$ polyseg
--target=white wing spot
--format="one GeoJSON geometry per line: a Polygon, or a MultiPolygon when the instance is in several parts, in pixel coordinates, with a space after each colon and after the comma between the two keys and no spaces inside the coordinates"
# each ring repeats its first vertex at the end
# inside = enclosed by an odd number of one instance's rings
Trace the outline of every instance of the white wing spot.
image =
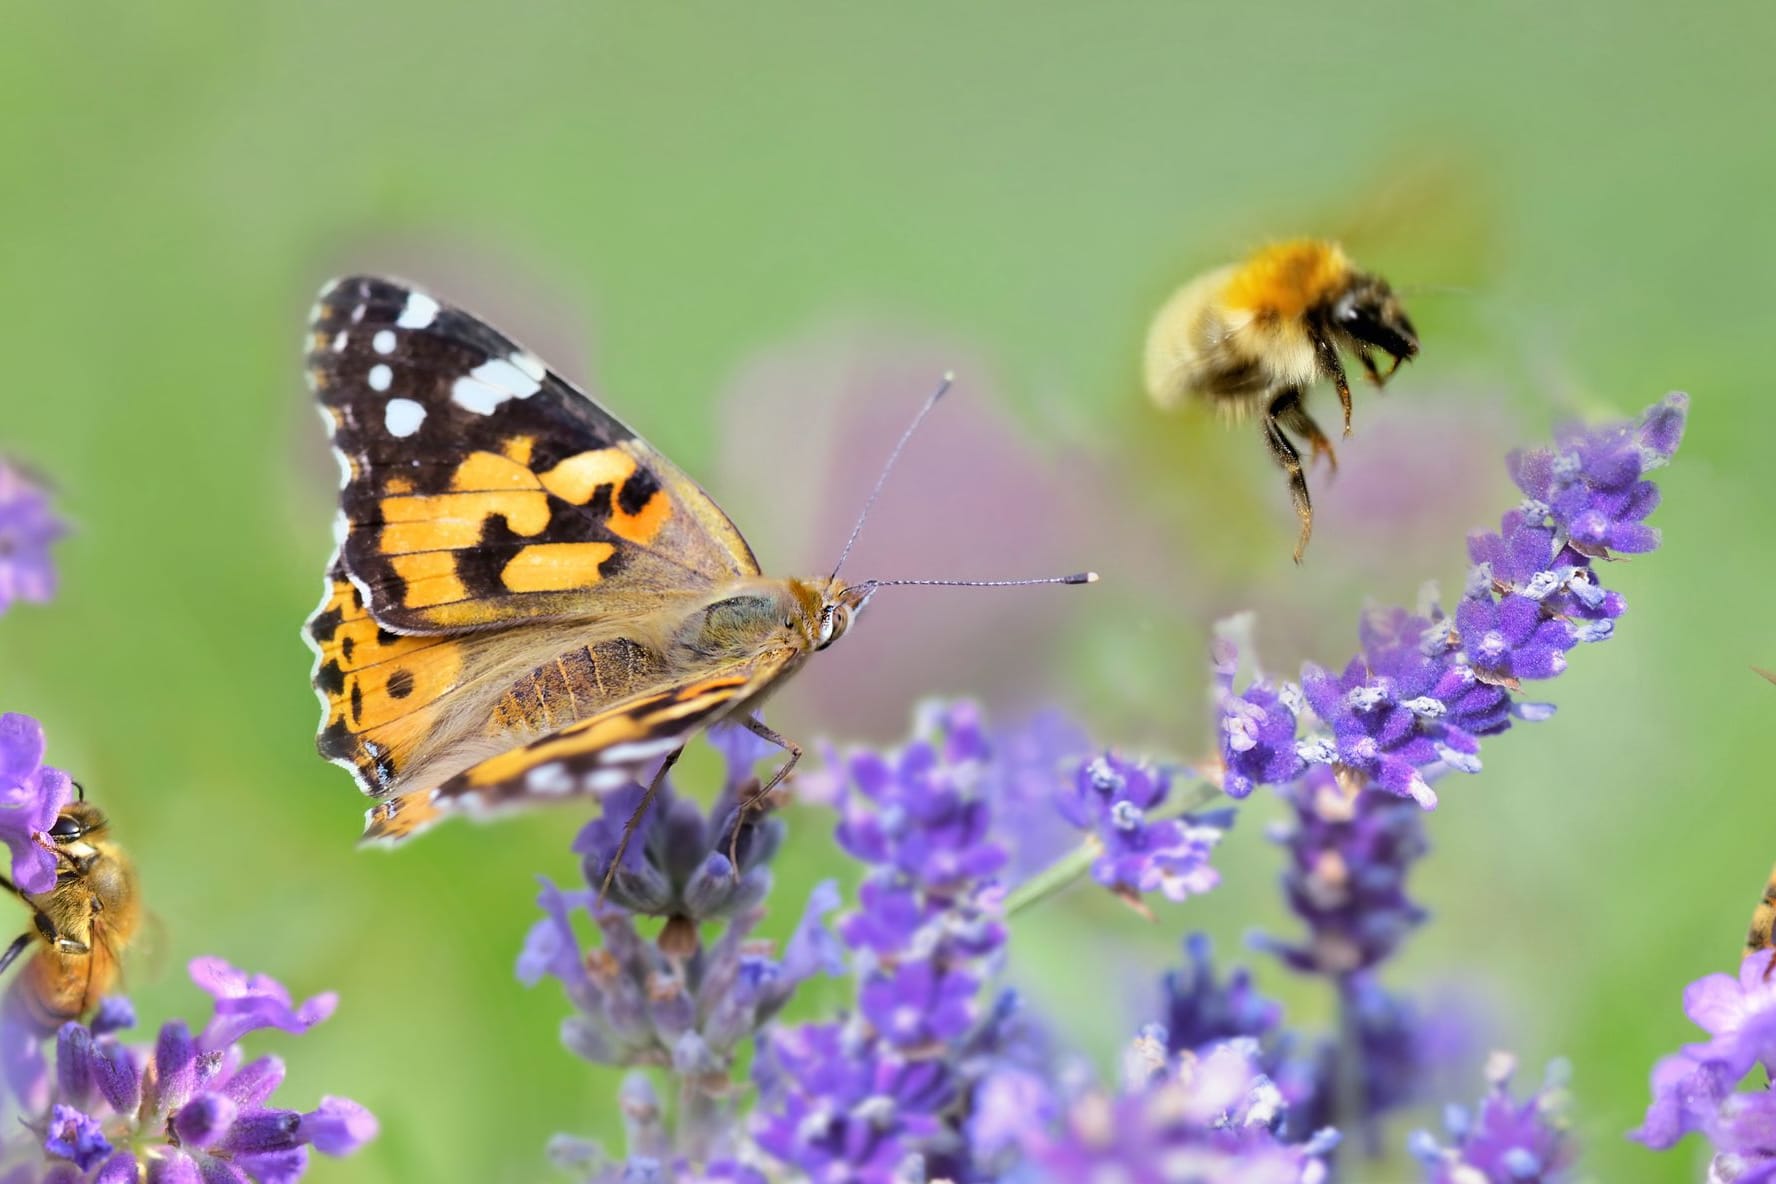
{"type": "Polygon", "coordinates": [[[565,765],[558,760],[533,768],[526,776],[526,789],[532,793],[545,796],[558,796],[572,793],[576,786],[575,780],[565,765]]]}
{"type": "Polygon", "coordinates": [[[438,302],[426,294],[415,291],[409,293],[405,304],[395,323],[397,328],[410,329],[424,329],[431,325],[440,310],[438,302]]]}
{"type": "Polygon", "coordinates": [[[491,359],[472,370],[470,377],[486,385],[508,392],[511,397],[526,398],[540,390],[540,383],[510,362],[502,359],[491,359]]]}
{"type": "Polygon", "coordinates": [[[468,411],[484,415],[490,414],[501,404],[511,397],[507,392],[493,389],[469,377],[456,379],[453,385],[451,398],[454,403],[468,411]]]}
{"type": "Polygon", "coordinates": [[[670,751],[678,746],[680,742],[676,736],[649,740],[620,743],[612,745],[601,754],[600,759],[606,763],[617,764],[644,760],[670,751]]]}
{"type": "Polygon", "coordinates": [[[392,370],[388,365],[379,363],[369,370],[367,381],[372,389],[380,392],[389,390],[392,380],[392,370]]]}
{"type": "Polygon", "coordinates": [[[521,350],[510,355],[509,362],[539,385],[543,382],[547,374],[547,369],[540,359],[527,351],[521,350]]]}
{"type": "Polygon", "coordinates": [[[373,338],[372,345],[376,353],[386,355],[395,351],[396,337],[392,330],[384,329],[378,331],[373,338]]]}
{"type": "Polygon", "coordinates": [[[393,398],[388,401],[385,410],[385,424],[389,433],[397,437],[406,437],[415,433],[423,423],[426,416],[426,410],[421,404],[413,400],[402,398],[393,398]]]}
{"type": "Polygon", "coordinates": [[[341,353],[346,349],[349,336],[349,331],[342,331],[334,337],[332,344],[332,350],[336,353],[341,353]]]}
{"type": "Polygon", "coordinates": [[[607,792],[616,790],[630,783],[633,779],[632,775],[627,769],[598,768],[590,772],[584,779],[584,787],[593,792],[607,792]]]}

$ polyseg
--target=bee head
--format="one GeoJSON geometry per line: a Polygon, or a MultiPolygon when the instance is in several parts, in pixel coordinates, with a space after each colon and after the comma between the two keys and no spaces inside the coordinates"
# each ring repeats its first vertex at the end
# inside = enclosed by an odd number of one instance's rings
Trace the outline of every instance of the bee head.
{"type": "Polygon", "coordinates": [[[1418,335],[1398,298],[1386,281],[1375,275],[1358,274],[1332,305],[1330,316],[1332,328],[1359,343],[1380,349],[1393,358],[1396,364],[1415,356],[1419,349],[1418,335]]]}
{"type": "Polygon", "coordinates": [[[60,847],[65,847],[76,843],[95,832],[104,830],[107,825],[107,817],[96,807],[82,800],[65,805],[47,833],[53,843],[60,847]]]}

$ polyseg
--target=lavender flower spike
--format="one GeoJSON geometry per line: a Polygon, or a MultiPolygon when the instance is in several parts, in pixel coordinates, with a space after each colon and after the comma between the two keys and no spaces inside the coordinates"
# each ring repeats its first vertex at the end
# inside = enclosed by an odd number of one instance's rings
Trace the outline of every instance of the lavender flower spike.
{"type": "MultiPolygon", "coordinates": [[[[284,1079],[284,1062],[270,1055],[248,1062],[237,1045],[199,1042],[182,1021],[165,1023],[151,1045],[125,1046],[118,1026],[128,1019],[128,1009],[112,1003],[91,1026],[69,1022],[56,1035],[54,1072],[21,1094],[21,1126],[0,1134],[0,1180],[62,1184],[132,1184],[141,1179],[169,1184],[294,1184],[305,1172],[311,1148],[329,1156],[350,1156],[378,1134],[378,1122],[365,1108],[345,1098],[325,1097],[308,1113],[274,1106],[272,1098],[284,1079]],[[32,1101],[25,1093],[48,1093],[48,1100],[32,1101]]],[[[252,999],[289,998],[286,990],[266,977],[242,975],[216,960],[199,959],[193,966],[193,981],[213,992],[217,977],[250,985],[252,999]]]]}
{"type": "MultiPolygon", "coordinates": [[[[1211,1184],[1319,1184],[1327,1178],[1323,1156],[1338,1142],[1336,1133],[1326,1129],[1299,1145],[1285,1142],[1274,1133],[1286,1108],[1281,1094],[1257,1067],[1251,1041],[1235,1040],[1153,1065],[1117,1097],[1090,1091],[1072,1102],[1060,1130],[1051,1134],[1031,1125],[1026,1136],[1030,1161],[1044,1170],[1038,1179],[1151,1181],[1188,1180],[1211,1184]]],[[[1138,1045],[1136,1063],[1145,1060],[1138,1045]]]]}
{"type": "Polygon", "coordinates": [[[0,457],[0,616],[4,614],[14,601],[47,602],[54,594],[57,578],[49,557],[49,547],[65,533],[65,527],[51,512],[46,493],[17,466],[0,457]]]}
{"type": "Polygon", "coordinates": [[[41,725],[31,717],[16,713],[0,714],[0,842],[4,842],[11,855],[10,879],[23,892],[40,895],[55,886],[56,858],[47,833],[71,795],[72,782],[67,773],[42,763],[46,743],[41,725]]]}
{"type": "Polygon", "coordinates": [[[1427,1132],[1417,1132],[1408,1142],[1409,1149],[1423,1163],[1425,1184],[1558,1184],[1569,1179],[1576,1153],[1565,1123],[1565,1066],[1559,1062],[1550,1065],[1544,1085],[1521,1103],[1512,1098],[1509,1087],[1515,1064],[1513,1057],[1496,1053],[1486,1066],[1489,1089],[1476,1113],[1452,1106],[1445,1117],[1452,1145],[1444,1148],[1427,1132]]]}

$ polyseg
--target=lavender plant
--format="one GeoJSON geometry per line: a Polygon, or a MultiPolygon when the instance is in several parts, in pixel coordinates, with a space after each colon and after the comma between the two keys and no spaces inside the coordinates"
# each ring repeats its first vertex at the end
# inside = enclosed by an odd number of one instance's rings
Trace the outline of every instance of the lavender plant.
{"type": "MultiPolygon", "coordinates": [[[[1382,985],[1387,965],[1428,914],[1407,895],[1408,870],[1430,850],[1424,822],[1448,773],[1478,774],[1483,740],[1554,713],[1524,686],[1559,675],[1577,648],[1609,639],[1626,605],[1600,578],[1606,560],[1655,549],[1658,488],[1648,478],[1679,446],[1688,405],[1679,393],[1629,423],[1560,432],[1553,447],[1513,453],[1508,464],[1524,500],[1467,543],[1473,569],[1452,614],[1435,602],[1369,612],[1359,626],[1357,655],[1338,672],[1309,665],[1297,681],[1240,674],[1250,622],[1230,623],[1215,641],[1216,758],[1184,767],[1099,748],[1074,723],[1053,715],[995,730],[968,703],[928,704],[898,749],[830,751],[826,784],[838,815],[835,838],[863,873],[848,910],[833,883],[821,885],[781,957],[748,940],[770,898],[769,861],[783,839],[779,822],[738,812],[763,754],[735,735],[720,739],[729,767],[717,806],[705,817],[669,787],[617,866],[608,900],[597,895],[634,797],[617,800],[574,844],[587,861],[585,888],[543,887],[544,911],[518,963],[523,981],[556,977],[576,1009],[562,1027],[567,1047],[599,1063],[662,1068],[677,1082],[679,1114],[668,1119],[647,1079],[631,1076],[619,1100],[629,1145],[621,1154],[582,1140],[558,1140],[555,1158],[584,1181],[1021,1181],[1090,1179],[1310,1183],[1345,1174],[1351,1156],[1383,1147],[1385,1115],[1427,1101],[1435,1045],[1412,999],[1382,985]],[[1186,965],[1166,978],[1157,1020],[1137,1028],[1117,1082],[1100,1082],[1056,1031],[1000,984],[1014,915],[1084,875],[1147,914],[1152,894],[1180,903],[1216,886],[1211,856],[1238,803],[1267,786],[1282,802],[1283,894],[1304,932],[1256,941],[1290,971],[1324,980],[1339,1004],[1338,1030],[1325,1036],[1291,1030],[1242,968],[1218,976],[1204,938],[1186,940],[1186,965]],[[851,1002],[836,1013],[792,1025],[775,1018],[799,984],[819,973],[844,977],[851,1002]],[[602,945],[583,949],[572,923],[584,911],[602,933],[602,945]],[[731,1078],[746,1046],[754,1050],[750,1093],[731,1078]],[[1056,848],[1055,819],[1075,830],[1072,850],[1056,848]],[[644,941],[637,920],[663,918],[658,941],[644,941]]],[[[1447,1145],[1421,1133],[1407,1143],[1428,1182],[1568,1181],[1575,1161],[1557,1076],[1521,1103],[1510,1095],[1511,1060],[1496,1057],[1478,1110],[1449,1110],[1447,1145]]],[[[1748,1107],[1716,1087],[1765,1055],[1723,1016],[1755,1013],[1762,982],[1742,976],[1738,1005],[1705,1010],[1717,1040],[1668,1069],[1644,1135],[1652,1143],[1702,1128],[1737,1162],[1755,1162],[1748,1107]]]]}
{"type": "MultiPolygon", "coordinates": [[[[285,1077],[284,1061],[273,1054],[249,1060],[237,1041],[266,1027],[299,1034],[332,1015],[337,999],[327,993],[296,1004],[285,987],[270,977],[243,973],[217,957],[192,960],[189,976],[214,1002],[211,1019],[196,1035],[181,1019],[165,1022],[150,1043],[126,1042],[137,1016],[126,997],[106,996],[88,1022],[67,1022],[49,1037],[41,1034],[27,1000],[28,987],[15,969],[0,1005],[0,1184],[290,1184],[306,1174],[311,1148],[329,1156],[349,1156],[377,1134],[378,1123],[368,1110],[347,1098],[324,1096],[307,1112],[273,1101],[285,1077]]],[[[60,891],[62,880],[78,874],[58,849],[57,819],[73,794],[69,774],[45,763],[46,741],[39,721],[19,713],[0,714],[0,837],[10,854],[9,887],[23,899],[60,891]]],[[[13,469],[0,462],[0,612],[16,597],[47,600],[54,586],[45,548],[61,531],[41,498],[13,469]]],[[[41,951],[26,957],[97,957],[41,951]]]]}

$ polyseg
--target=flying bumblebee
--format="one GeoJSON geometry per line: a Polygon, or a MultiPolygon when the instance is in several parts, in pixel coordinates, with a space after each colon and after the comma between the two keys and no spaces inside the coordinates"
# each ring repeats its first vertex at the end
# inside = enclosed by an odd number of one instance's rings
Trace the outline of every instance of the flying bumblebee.
{"type": "Polygon", "coordinates": [[[0,956],[2,972],[34,944],[39,947],[7,992],[7,1009],[45,1035],[91,1011],[120,978],[120,953],[134,936],[142,920],[137,878],[132,862],[110,835],[106,815],[83,798],[64,807],[48,832],[57,860],[56,884],[48,891],[33,896],[0,876],[0,885],[20,898],[32,911],[32,929],[19,936],[0,956]]]}
{"type": "Polygon", "coordinates": [[[1181,287],[1158,312],[1149,330],[1144,357],[1147,394],[1164,410],[1190,397],[1200,398],[1233,418],[1258,415],[1267,448],[1286,473],[1301,532],[1293,556],[1299,564],[1312,531],[1312,509],[1299,451],[1286,432],[1305,438],[1316,461],[1323,452],[1334,472],[1337,465],[1332,443],[1305,409],[1305,396],[1316,381],[1329,380],[1339,394],[1346,436],[1351,431],[1351,394],[1340,351],[1352,354],[1378,387],[1419,350],[1418,334],[1386,280],[1358,269],[1335,242],[1299,239],[1265,247],[1244,261],[1205,273],[1181,287]],[[1376,351],[1393,359],[1386,373],[1377,367],[1376,351]]]}

